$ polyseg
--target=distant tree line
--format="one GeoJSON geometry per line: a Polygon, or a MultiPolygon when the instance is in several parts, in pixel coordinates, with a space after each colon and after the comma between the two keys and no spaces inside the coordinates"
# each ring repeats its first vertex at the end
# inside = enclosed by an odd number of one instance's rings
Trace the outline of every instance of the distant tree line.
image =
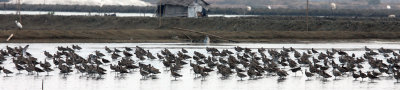
{"type": "MultiPolygon", "coordinates": [[[[68,5],[22,5],[22,6],[21,10],[30,11],[55,11],[78,12],[113,12],[136,13],[154,13],[156,9],[156,7],[152,6],[145,7],[129,6],[102,6],[104,7],[96,6],[88,6],[68,5]]],[[[400,16],[400,10],[396,9],[386,10],[388,9],[382,9],[378,10],[374,9],[339,9],[335,10],[327,9],[310,9],[308,13],[312,16],[346,16],[369,17],[386,17],[391,14],[393,14],[397,16],[400,16]]],[[[209,8],[208,14],[227,14],[242,15],[246,14],[247,15],[272,15],[295,16],[302,16],[306,15],[305,9],[276,9],[258,8],[254,8],[250,11],[247,11],[247,9],[241,8],[209,8]]],[[[15,10],[17,9],[15,5],[11,4],[5,4],[4,6],[0,6],[0,10],[15,10]]]]}

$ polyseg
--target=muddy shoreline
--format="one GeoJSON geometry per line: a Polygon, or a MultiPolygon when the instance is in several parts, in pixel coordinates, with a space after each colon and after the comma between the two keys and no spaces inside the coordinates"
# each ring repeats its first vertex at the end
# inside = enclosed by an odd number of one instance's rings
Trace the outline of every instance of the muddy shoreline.
{"type": "MultiPolygon", "coordinates": [[[[185,43],[190,42],[201,43],[205,35],[200,34],[192,32],[183,31],[175,30],[152,30],[141,29],[137,30],[10,30],[0,31],[0,42],[3,43],[185,43]],[[10,34],[15,34],[11,41],[7,42],[5,41],[10,34]]],[[[212,41],[210,42],[219,43],[235,43],[227,40],[227,39],[235,41],[242,43],[297,43],[318,42],[322,43],[327,42],[357,42],[380,41],[388,41],[393,42],[400,41],[400,32],[358,32],[336,31],[267,31],[250,31],[246,32],[224,31],[205,31],[203,32],[223,37],[223,39],[218,37],[210,37],[212,41]]]]}
{"type": "Polygon", "coordinates": [[[201,42],[204,38],[206,34],[210,34],[212,42],[219,43],[232,42],[230,41],[259,43],[268,42],[288,43],[295,42],[318,42],[345,41],[360,42],[373,40],[396,41],[400,41],[400,18],[371,18],[333,17],[314,17],[310,18],[310,29],[306,31],[305,17],[281,16],[248,17],[234,18],[170,18],[162,18],[162,26],[159,28],[159,18],[141,17],[105,17],[95,16],[91,17],[85,16],[49,16],[45,15],[33,16],[23,16],[22,22],[24,29],[19,31],[14,23],[16,16],[11,15],[0,15],[0,42],[4,43],[11,33],[15,35],[10,42],[16,42],[20,43],[27,42],[32,43],[36,42],[39,43],[43,42],[50,43],[64,43],[81,42],[96,43],[119,42],[151,43],[180,42],[201,42]],[[181,28],[186,30],[180,30],[175,28],[181,28]]]}
{"type": "MultiPolygon", "coordinates": [[[[13,40],[8,42],[4,41],[0,42],[1,43],[7,44],[8,43],[191,43],[187,41],[177,40],[98,40],[78,39],[34,39],[32,40],[13,40]]],[[[385,39],[350,39],[352,40],[344,39],[321,40],[303,39],[278,39],[258,40],[251,40],[245,39],[247,40],[235,40],[240,42],[238,43],[333,43],[331,42],[340,43],[361,43],[376,42],[374,41],[381,42],[400,42],[400,39],[393,39],[389,40],[385,39]]],[[[218,43],[233,43],[231,42],[215,42],[218,43]]],[[[194,43],[201,43],[199,42],[191,42],[194,43]]]]}

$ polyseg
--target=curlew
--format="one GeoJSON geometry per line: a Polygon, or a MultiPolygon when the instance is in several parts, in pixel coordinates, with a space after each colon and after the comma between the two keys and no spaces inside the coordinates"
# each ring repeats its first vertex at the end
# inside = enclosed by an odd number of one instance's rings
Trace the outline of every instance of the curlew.
{"type": "Polygon", "coordinates": [[[240,79],[241,81],[242,79],[243,78],[247,77],[248,76],[242,73],[238,72],[237,71],[237,75],[240,79]]]}
{"type": "Polygon", "coordinates": [[[286,71],[282,70],[279,70],[278,69],[277,74],[279,77],[279,79],[283,79],[288,75],[289,75],[286,71]]]}
{"type": "Polygon", "coordinates": [[[38,77],[40,72],[44,72],[44,70],[37,67],[34,67],[34,70],[37,74],[38,77]]]}
{"type": "Polygon", "coordinates": [[[367,73],[367,77],[372,81],[370,82],[375,82],[372,80],[377,79],[378,79],[378,77],[370,73],[372,72],[368,71],[367,73]]]}
{"type": "Polygon", "coordinates": [[[352,77],[356,80],[358,80],[356,79],[360,77],[360,75],[359,74],[353,73],[352,77]]]}
{"type": "Polygon", "coordinates": [[[319,71],[321,72],[320,75],[323,76],[324,79],[322,80],[326,80],[328,78],[333,77],[324,71],[319,71]]]}
{"type": "Polygon", "coordinates": [[[366,46],[364,47],[365,51],[373,51],[371,49],[366,46]]]}
{"type": "Polygon", "coordinates": [[[298,70],[299,71],[303,72],[301,69],[301,67],[298,67],[296,68],[289,69],[294,73],[295,73],[295,77],[298,70]]]}
{"type": "Polygon", "coordinates": [[[7,75],[5,76],[8,76],[8,74],[12,74],[13,72],[7,69],[6,70],[3,66],[2,70],[3,68],[3,72],[7,75]]]}
{"type": "Polygon", "coordinates": [[[140,73],[142,77],[142,79],[146,79],[148,77],[149,73],[150,72],[145,71],[142,69],[140,69],[140,73]]]}
{"type": "Polygon", "coordinates": [[[182,75],[181,75],[176,72],[172,70],[169,72],[171,72],[171,76],[175,78],[175,80],[180,77],[182,77],[182,75]]]}
{"type": "Polygon", "coordinates": [[[335,77],[342,76],[342,73],[336,70],[337,69],[332,69],[334,70],[332,71],[334,76],[335,76],[334,80],[337,80],[337,78],[335,77]]]}
{"type": "Polygon", "coordinates": [[[308,79],[307,80],[311,79],[309,78],[315,75],[314,74],[310,72],[307,71],[307,68],[305,71],[305,75],[306,75],[308,79]]]}
{"type": "Polygon", "coordinates": [[[360,75],[360,76],[362,79],[363,82],[363,79],[367,77],[367,75],[361,71],[359,71],[360,75]]]}
{"type": "Polygon", "coordinates": [[[111,49],[106,46],[105,47],[105,51],[106,49],[107,53],[111,53],[113,51],[111,49]]]}

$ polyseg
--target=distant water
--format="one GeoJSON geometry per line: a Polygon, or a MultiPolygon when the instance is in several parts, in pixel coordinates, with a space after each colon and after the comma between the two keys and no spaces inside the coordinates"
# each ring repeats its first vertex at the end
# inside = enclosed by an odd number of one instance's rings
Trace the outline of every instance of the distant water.
{"type": "MultiPolygon", "coordinates": [[[[115,12],[117,13],[109,12],[69,12],[58,11],[54,12],[54,15],[61,16],[104,16],[106,14],[110,15],[111,14],[116,14],[117,17],[155,17],[155,14],[153,13],[125,13],[115,12]]],[[[50,13],[52,11],[21,11],[21,14],[24,15],[46,15],[50,13]]],[[[256,15],[232,15],[214,14],[210,14],[209,17],[245,17],[258,16],[256,15]]],[[[16,11],[12,10],[0,10],[0,14],[4,14],[2,15],[9,14],[16,14],[16,11]]]]}

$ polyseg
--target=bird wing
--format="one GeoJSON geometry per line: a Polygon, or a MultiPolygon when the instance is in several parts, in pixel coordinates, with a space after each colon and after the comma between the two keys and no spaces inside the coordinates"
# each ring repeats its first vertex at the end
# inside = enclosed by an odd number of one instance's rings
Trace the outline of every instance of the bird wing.
{"type": "Polygon", "coordinates": [[[27,45],[23,48],[22,52],[24,57],[26,54],[26,52],[29,46],[30,45],[27,45]]]}

